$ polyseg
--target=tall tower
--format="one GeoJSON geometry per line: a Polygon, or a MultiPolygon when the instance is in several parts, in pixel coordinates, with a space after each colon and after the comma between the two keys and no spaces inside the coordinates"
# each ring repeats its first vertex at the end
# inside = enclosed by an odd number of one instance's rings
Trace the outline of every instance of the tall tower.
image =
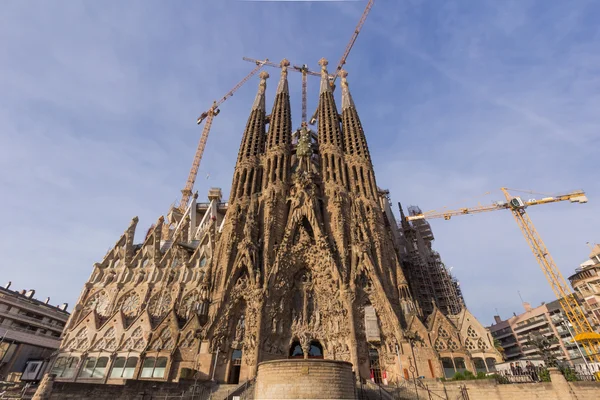
{"type": "Polygon", "coordinates": [[[419,375],[430,377],[445,376],[440,360],[459,356],[473,371],[497,355],[483,327],[464,309],[450,319],[433,305],[427,317],[415,305],[400,261],[399,234],[386,194],[378,188],[366,138],[344,70],[341,74],[341,115],[330,87],[326,59],[320,59],[321,71],[317,133],[311,131],[306,124],[292,132],[288,72],[289,61],[283,60],[271,114],[266,115],[266,72],[261,73],[259,85],[240,144],[228,203],[221,201],[220,189],[210,189],[208,203],[192,202],[189,212],[181,218],[167,241],[160,237],[162,217],[139,244],[134,244],[136,218],[104,259],[95,265],[69,323],[53,370],[60,382],[87,382],[94,379],[107,384],[122,384],[123,379],[181,382],[193,378],[235,383],[254,377],[259,362],[276,359],[320,357],[351,362],[357,374],[364,378],[399,380],[413,365],[419,375]]]}

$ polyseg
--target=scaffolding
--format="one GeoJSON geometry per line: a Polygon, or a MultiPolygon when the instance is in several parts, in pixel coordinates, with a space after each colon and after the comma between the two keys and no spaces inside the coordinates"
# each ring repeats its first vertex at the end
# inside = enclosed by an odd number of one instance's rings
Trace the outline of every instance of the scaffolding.
{"type": "MultiPolygon", "coordinates": [[[[399,227],[403,235],[407,251],[404,255],[403,264],[415,298],[425,317],[432,313],[435,305],[444,315],[457,315],[465,306],[464,299],[458,282],[452,275],[450,271],[442,261],[440,254],[432,249],[432,244],[434,237],[430,224],[424,220],[418,220],[410,222],[405,221],[403,209],[399,203],[402,221],[399,227]]],[[[411,206],[407,208],[410,216],[422,213],[418,206],[411,206]]]]}

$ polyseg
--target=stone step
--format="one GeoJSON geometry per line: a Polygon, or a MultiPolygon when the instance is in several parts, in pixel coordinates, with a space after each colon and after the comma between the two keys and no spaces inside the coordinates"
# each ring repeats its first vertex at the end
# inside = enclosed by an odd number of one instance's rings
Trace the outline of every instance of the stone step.
{"type": "Polygon", "coordinates": [[[213,400],[222,400],[226,399],[229,394],[239,386],[239,384],[219,384],[216,388],[216,390],[211,393],[211,395],[210,399],[213,400]]]}

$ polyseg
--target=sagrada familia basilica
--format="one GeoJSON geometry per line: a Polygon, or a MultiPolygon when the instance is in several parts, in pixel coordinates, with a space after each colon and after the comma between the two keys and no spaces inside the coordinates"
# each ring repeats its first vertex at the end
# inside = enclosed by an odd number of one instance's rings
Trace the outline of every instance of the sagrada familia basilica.
{"type": "Polygon", "coordinates": [[[261,361],[291,358],[321,358],[351,362],[357,377],[390,383],[416,376],[445,377],[461,370],[490,371],[501,358],[488,332],[466,308],[456,284],[446,291],[437,291],[426,275],[443,266],[433,264],[426,254],[433,254],[421,229],[404,221],[399,225],[392,212],[387,192],[378,187],[363,127],[348,87],[347,73],[341,71],[341,113],[329,83],[326,60],[321,60],[321,79],[316,133],[305,124],[293,131],[287,78],[289,62],[283,60],[272,109],[268,114],[265,96],[268,74],[262,71],[259,86],[242,138],[228,201],[223,201],[220,189],[211,189],[204,204],[195,196],[185,208],[173,208],[166,219],[161,216],[140,242],[133,241],[138,221],[135,217],[115,245],[93,269],[67,325],[59,353],[51,369],[56,381],[122,385],[126,380],[174,382],[196,379],[235,383],[253,378],[261,361]]]}

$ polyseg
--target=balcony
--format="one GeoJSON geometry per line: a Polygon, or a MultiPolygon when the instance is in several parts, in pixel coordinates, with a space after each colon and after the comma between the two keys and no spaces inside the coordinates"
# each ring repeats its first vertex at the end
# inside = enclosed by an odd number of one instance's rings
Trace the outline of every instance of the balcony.
{"type": "Polygon", "coordinates": [[[54,331],[60,334],[65,326],[60,326],[51,324],[35,318],[29,317],[28,316],[16,313],[12,313],[4,311],[0,311],[0,316],[11,320],[17,322],[26,322],[36,327],[49,330],[54,331]]]}
{"type": "Polygon", "coordinates": [[[515,333],[516,333],[520,335],[529,330],[531,330],[535,328],[540,328],[546,325],[548,325],[548,321],[544,318],[544,319],[537,320],[517,327],[514,329],[515,333]]]}
{"type": "Polygon", "coordinates": [[[60,338],[37,334],[28,330],[15,327],[0,327],[0,334],[8,341],[12,340],[23,343],[31,344],[31,345],[55,349],[59,347],[61,340],[60,338]]]}

